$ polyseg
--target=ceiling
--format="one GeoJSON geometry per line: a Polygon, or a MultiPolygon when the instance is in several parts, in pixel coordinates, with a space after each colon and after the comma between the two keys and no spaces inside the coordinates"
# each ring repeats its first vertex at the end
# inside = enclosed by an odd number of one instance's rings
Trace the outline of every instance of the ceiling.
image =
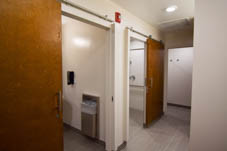
{"type": "Polygon", "coordinates": [[[194,14],[194,0],[111,0],[122,7],[140,18],[156,27],[158,27],[162,30],[166,30],[171,28],[174,27],[175,22],[176,22],[176,26],[180,27],[187,26],[188,21],[189,21],[193,18],[194,14]],[[179,8],[174,12],[168,14],[165,10],[168,6],[172,6],[170,5],[175,5],[179,8]]]}

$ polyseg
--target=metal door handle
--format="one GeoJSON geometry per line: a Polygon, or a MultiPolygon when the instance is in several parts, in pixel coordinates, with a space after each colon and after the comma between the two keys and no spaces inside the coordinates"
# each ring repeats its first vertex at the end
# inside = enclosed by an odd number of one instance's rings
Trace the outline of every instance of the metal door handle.
{"type": "Polygon", "coordinates": [[[60,90],[57,94],[58,95],[57,104],[57,111],[58,109],[57,117],[59,118],[62,108],[62,95],[60,90]]]}
{"type": "Polygon", "coordinates": [[[133,81],[137,78],[133,75],[132,75],[128,78],[133,81]]]}
{"type": "Polygon", "coordinates": [[[150,81],[150,85],[151,83],[150,87],[152,88],[153,84],[153,78],[151,76],[150,81]]]}
{"type": "Polygon", "coordinates": [[[152,77],[150,78],[146,78],[145,81],[146,79],[146,84],[147,88],[152,88],[153,84],[153,78],[152,77]]]}

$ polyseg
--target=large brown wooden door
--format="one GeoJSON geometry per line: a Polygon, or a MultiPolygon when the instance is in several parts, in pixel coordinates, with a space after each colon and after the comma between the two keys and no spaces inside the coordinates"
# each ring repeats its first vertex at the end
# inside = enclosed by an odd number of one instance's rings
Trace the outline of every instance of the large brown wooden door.
{"type": "Polygon", "coordinates": [[[61,5],[55,0],[1,0],[0,5],[0,90],[0,151],[63,151],[63,140],[62,117],[61,111],[57,108],[61,100],[57,93],[62,89],[61,36],[61,5]]]}
{"type": "Polygon", "coordinates": [[[160,117],[163,113],[163,82],[164,74],[163,76],[164,70],[164,47],[162,43],[154,40],[152,39],[148,39],[147,42],[147,66],[146,85],[146,126],[149,126],[152,122],[160,117]]]}

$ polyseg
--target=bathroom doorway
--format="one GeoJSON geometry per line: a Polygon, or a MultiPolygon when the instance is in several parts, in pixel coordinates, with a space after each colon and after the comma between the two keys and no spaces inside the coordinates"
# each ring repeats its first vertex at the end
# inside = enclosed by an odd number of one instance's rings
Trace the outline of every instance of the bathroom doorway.
{"type": "Polygon", "coordinates": [[[136,37],[131,36],[130,39],[129,50],[128,54],[129,58],[129,139],[135,136],[140,128],[143,128],[143,126],[145,122],[145,113],[146,107],[145,103],[146,97],[145,78],[146,72],[146,43],[145,39],[141,39],[137,37],[136,37]]]}
{"type": "Polygon", "coordinates": [[[108,100],[111,89],[111,75],[112,65],[111,61],[112,59],[110,43],[111,39],[111,29],[79,18],[66,12],[62,12],[62,60],[63,98],[63,111],[64,133],[64,150],[67,151],[75,148],[79,151],[85,151],[93,149],[96,150],[104,151],[108,140],[105,138],[108,138],[107,134],[108,128],[107,124],[109,117],[105,110],[109,111],[110,105],[108,104],[108,100]]]}

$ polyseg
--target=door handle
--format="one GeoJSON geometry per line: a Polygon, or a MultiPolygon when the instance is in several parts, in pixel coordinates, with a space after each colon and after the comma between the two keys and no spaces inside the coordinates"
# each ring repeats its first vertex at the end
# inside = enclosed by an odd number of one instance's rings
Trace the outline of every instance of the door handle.
{"type": "Polygon", "coordinates": [[[57,102],[57,111],[58,109],[56,117],[59,118],[60,116],[60,115],[62,108],[62,94],[60,90],[57,94],[58,97],[57,102]]]}
{"type": "Polygon", "coordinates": [[[147,88],[152,88],[153,84],[153,78],[152,77],[150,78],[146,78],[146,84],[147,88]]]}
{"type": "Polygon", "coordinates": [[[153,78],[151,76],[150,81],[150,88],[152,88],[153,84],[153,78]]]}
{"type": "Polygon", "coordinates": [[[128,78],[133,81],[137,78],[133,75],[132,75],[128,78]]]}

